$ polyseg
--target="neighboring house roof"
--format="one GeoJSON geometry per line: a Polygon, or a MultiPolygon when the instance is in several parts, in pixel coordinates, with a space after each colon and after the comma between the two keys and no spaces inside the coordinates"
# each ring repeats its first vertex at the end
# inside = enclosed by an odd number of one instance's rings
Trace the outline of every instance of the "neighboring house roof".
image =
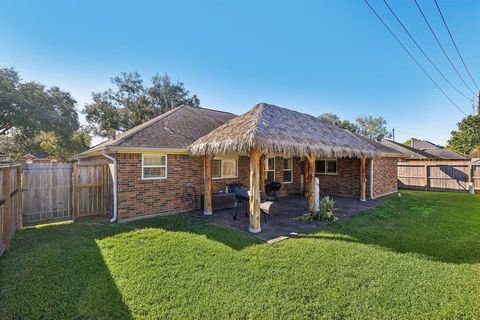
{"type": "Polygon", "coordinates": [[[431,155],[437,158],[447,160],[468,160],[469,158],[451,150],[442,148],[438,148],[436,149],[427,149],[423,150],[423,152],[431,155]]]}
{"type": "Polygon", "coordinates": [[[405,155],[405,158],[410,159],[436,159],[438,158],[430,154],[428,154],[420,150],[415,149],[406,145],[386,139],[385,139],[383,140],[382,140],[381,144],[389,148],[396,150],[401,153],[405,155]]]}
{"type": "Polygon", "coordinates": [[[361,138],[376,148],[376,150],[382,154],[383,155],[387,155],[401,157],[405,157],[406,155],[401,152],[400,151],[383,144],[382,143],[365,137],[359,136],[361,138]]]}
{"type": "Polygon", "coordinates": [[[183,149],[187,150],[187,146],[200,137],[203,136],[236,116],[231,113],[203,108],[187,106],[180,106],[127,131],[119,135],[114,139],[108,140],[81,154],[82,157],[107,148],[117,147],[130,148],[165,149],[183,149]]]}
{"type": "Polygon", "coordinates": [[[195,141],[189,148],[193,155],[209,155],[231,153],[247,153],[254,147],[264,154],[286,154],[296,156],[305,156],[311,154],[318,156],[335,157],[355,157],[362,156],[371,157],[380,155],[374,146],[348,131],[311,115],[264,103],[260,103],[246,113],[229,121],[211,132],[195,141]]]}
{"type": "Polygon", "coordinates": [[[429,141],[425,140],[413,140],[412,143],[411,147],[415,149],[421,150],[430,149],[441,149],[441,147],[429,141]]]}

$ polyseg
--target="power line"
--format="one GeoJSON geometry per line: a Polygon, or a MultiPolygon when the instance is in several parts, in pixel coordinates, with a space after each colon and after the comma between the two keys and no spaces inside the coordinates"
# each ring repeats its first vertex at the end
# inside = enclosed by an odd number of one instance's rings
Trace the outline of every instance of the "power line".
{"type": "Polygon", "coordinates": [[[466,70],[470,77],[470,78],[475,85],[478,90],[480,90],[480,89],[472,76],[460,52],[447,24],[445,19],[439,6],[437,0],[435,0],[435,3],[439,13],[451,39],[458,54],[466,70]]]}
{"type": "Polygon", "coordinates": [[[429,22],[419,4],[417,0],[414,0],[418,9],[420,12],[424,20],[429,28],[437,43],[446,57],[458,76],[465,85],[469,90],[471,93],[475,95],[475,93],[466,82],[459,72],[458,70],[453,63],[449,56],[446,52],[443,46],[439,40],[437,36],[429,22]]]}
{"type": "Polygon", "coordinates": [[[413,36],[399,18],[392,8],[391,8],[386,0],[384,0],[384,2],[387,7],[392,14],[402,27],[404,30],[419,49],[427,59],[438,72],[458,93],[464,97],[469,101],[471,101],[471,97],[469,97],[463,93],[454,85],[450,82],[447,78],[440,70],[428,55],[419,44],[415,39],[413,36]]]}
{"type": "Polygon", "coordinates": [[[428,73],[421,65],[418,61],[410,52],[406,47],[399,39],[386,23],[380,16],[367,0],[364,0],[364,1],[382,23],[401,46],[406,52],[409,56],[425,74],[434,84],[444,95],[460,112],[466,116],[468,115],[448,96],[428,73]]]}

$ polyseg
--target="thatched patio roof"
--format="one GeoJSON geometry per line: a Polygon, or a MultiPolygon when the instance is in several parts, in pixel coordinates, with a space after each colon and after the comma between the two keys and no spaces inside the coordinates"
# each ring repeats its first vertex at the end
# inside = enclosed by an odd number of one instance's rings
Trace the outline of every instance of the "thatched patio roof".
{"type": "Polygon", "coordinates": [[[337,127],[332,124],[310,115],[264,103],[260,103],[246,113],[229,121],[197,140],[188,147],[193,155],[214,155],[232,153],[249,153],[252,148],[257,148],[262,154],[281,154],[291,156],[306,156],[312,153],[318,157],[374,157],[380,155],[374,146],[346,130],[337,127]]]}

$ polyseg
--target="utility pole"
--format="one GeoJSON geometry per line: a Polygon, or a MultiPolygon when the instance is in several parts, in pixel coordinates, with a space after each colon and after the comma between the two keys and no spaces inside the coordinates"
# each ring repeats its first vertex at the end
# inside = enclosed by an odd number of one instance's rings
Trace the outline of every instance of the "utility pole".
{"type": "Polygon", "coordinates": [[[480,115],[480,89],[479,92],[477,102],[477,115],[480,115]]]}
{"type": "MultiPolygon", "coordinates": [[[[392,131],[392,138],[395,143],[395,128],[393,128],[392,131]]],[[[479,107],[480,109],[480,106],[479,107]]]]}

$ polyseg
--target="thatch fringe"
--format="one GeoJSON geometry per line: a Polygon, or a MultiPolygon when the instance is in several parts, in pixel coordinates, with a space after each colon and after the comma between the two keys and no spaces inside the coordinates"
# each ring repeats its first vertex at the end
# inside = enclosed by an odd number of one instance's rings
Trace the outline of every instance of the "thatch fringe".
{"type": "Polygon", "coordinates": [[[310,115],[272,105],[261,103],[243,115],[233,119],[204,136],[189,146],[191,153],[195,155],[215,155],[231,153],[249,153],[252,148],[258,148],[262,154],[281,154],[291,156],[306,156],[312,154],[318,157],[374,157],[379,156],[378,151],[371,144],[351,133],[310,115]]]}

